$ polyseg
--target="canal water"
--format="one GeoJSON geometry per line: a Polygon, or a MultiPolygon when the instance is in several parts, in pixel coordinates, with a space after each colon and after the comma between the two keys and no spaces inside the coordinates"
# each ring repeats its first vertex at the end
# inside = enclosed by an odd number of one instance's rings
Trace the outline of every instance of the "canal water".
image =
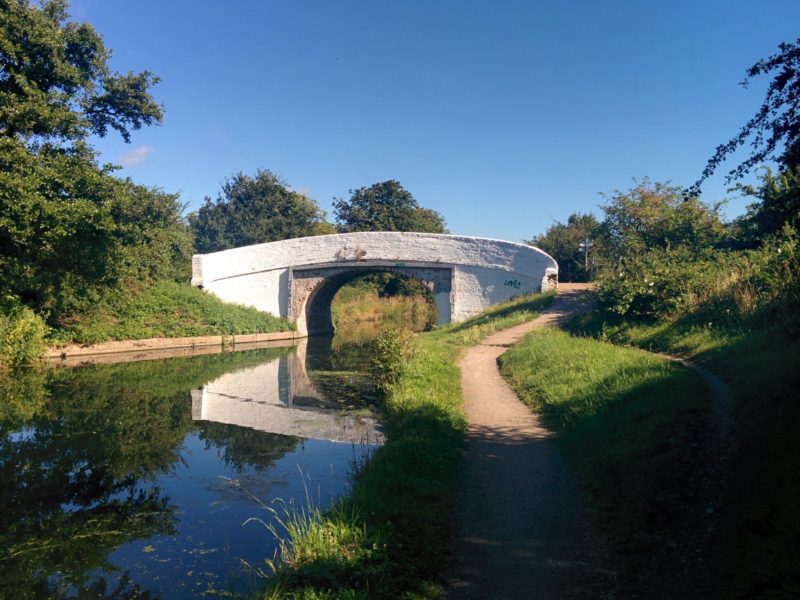
{"type": "Polygon", "coordinates": [[[182,598],[214,597],[248,589],[276,551],[279,543],[266,527],[286,503],[325,507],[348,490],[354,465],[362,464],[383,440],[376,413],[374,388],[365,372],[364,346],[335,343],[330,338],[313,338],[294,347],[261,349],[183,358],[23,372],[0,379],[0,598],[182,598]]]}

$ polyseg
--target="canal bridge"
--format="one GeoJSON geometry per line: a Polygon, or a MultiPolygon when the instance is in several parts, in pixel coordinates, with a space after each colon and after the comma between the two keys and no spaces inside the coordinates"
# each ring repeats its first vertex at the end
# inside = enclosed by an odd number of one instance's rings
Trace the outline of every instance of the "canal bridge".
{"type": "Polygon", "coordinates": [[[358,232],[282,240],[194,256],[192,284],[210,291],[225,301],[253,307],[294,321],[300,336],[333,333],[330,307],[336,292],[348,282],[371,273],[390,272],[419,280],[431,291],[438,311],[438,324],[461,321],[492,305],[522,294],[547,291],[557,285],[558,266],[554,259],[539,249],[523,244],[494,239],[438,234],[403,232],[358,232]]]}

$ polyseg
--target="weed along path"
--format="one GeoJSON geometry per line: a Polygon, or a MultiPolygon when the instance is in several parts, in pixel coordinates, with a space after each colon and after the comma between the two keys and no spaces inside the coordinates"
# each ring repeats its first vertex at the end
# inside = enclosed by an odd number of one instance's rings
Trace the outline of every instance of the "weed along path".
{"type": "Polygon", "coordinates": [[[465,412],[468,418],[467,447],[457,515],[456,536],[453,549],[455,558],[448,599],[529,599],[603,597],[602,590],[609,587],[613,575],[603,564],[602,544],[593,533],[579,499],[575,483],[557,448],[551,431],[543,426],[538,416],[522,403],[502,378],[497,365],[498,357],[531,330],[560,323],[583,308],[582,293],[586,286],[562,285],[554,302],[538,319],[489,335],[481,344],[468,349],[460,363],[465,412]]]}

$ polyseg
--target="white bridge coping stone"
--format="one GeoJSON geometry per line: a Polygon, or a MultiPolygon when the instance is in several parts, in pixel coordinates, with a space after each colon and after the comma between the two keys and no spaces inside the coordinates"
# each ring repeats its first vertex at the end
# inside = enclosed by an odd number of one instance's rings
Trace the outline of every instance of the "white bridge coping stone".
{"type": "Polygon", "coordinates": [[[295,286],[295,275],[318,269],[323,280],[326,272],[341,274],[346,269],[369,271],[391,270],[426,281],[431,269],[446,269],[451,273],[450,289],[433,289],[441,324],[463,320],[494,304],[519,295],[546,291],[557,286],[558,266],[555,260],[543,251],[525,244],[493,239],[452,235],[405,232],[359,232],[290,239],[242,247],[193,257],[193,285],[200,286],[228,302],[249,306],[290,319],[298,324],[298,335],[305,335],[306,304],[324,284],[324,280],[314,290],[295,286]]]}

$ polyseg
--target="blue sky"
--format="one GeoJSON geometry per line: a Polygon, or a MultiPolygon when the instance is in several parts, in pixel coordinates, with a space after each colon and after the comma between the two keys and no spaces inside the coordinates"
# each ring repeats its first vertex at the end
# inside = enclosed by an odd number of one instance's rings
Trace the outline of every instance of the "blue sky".
{"type": "MultiPolygon", "coordinates": [[[[635,177],[686,185],[693,184],[716,146],[730,138],[758,108],[768,81],[757,81],[746,89],[738,85],[750,64],[777,51],[777,44],[800,37],[800,4],[797,0],[484,2],[461,1],[319,2],[281,1],[73,0],[72,17],[93,24],[113,51],[112,67],[121,71],[149,69],[163,79],[152,91],[167,113],[163,125],[138,131],[128,146],[113,134],[95,144],[103,160],[125,165],[120,174],[180,195],[192,211],[208,196],[216,197],[222,181],[233,173],[269,169],[317,201],[330,214],[333,197],[348,198],[350,189],[397,178],[422,205],[442,212],[452,233],[516,240],[528,239],[575,211],[599,213],[600,193],[630,188],[635,177]]],[[[727,195],[722,171],[705,185],[703,199],[716,202],[727,195]]],[[[749,200],[732,198],[726,211],[729,218],[740,214],[749,200]]]]}

